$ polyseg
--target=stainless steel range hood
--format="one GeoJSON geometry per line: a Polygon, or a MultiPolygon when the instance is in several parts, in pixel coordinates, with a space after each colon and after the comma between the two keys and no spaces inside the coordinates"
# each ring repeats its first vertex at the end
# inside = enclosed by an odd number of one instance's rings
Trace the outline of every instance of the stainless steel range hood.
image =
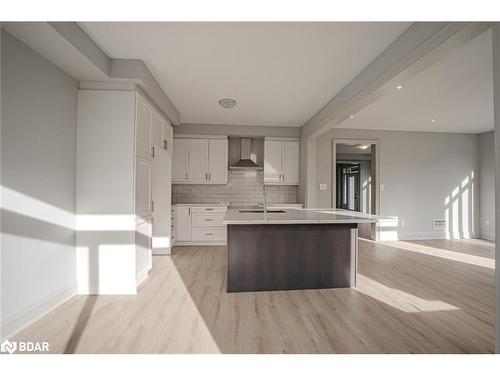
{"type": "Polygon", "coordinates": [[[255,170],[262,170],[263,168],[257,165],[251,158],[251,150],[252,138],[246,138],[242,137],[240,140],[240,160],[233,165],[228,168],[231,170],[246,170],[250,169],[255,170]]]}

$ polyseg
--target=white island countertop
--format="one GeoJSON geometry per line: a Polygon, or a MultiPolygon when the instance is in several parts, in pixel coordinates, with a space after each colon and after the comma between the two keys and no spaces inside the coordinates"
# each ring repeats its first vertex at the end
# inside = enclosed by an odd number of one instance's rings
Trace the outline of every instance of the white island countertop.
{"type": "Polygon", "coordinates": [[[310,209],[288,208],[283,209],[284,212],[270,212],[278,209],[273,208],[269,208],[267,214],[261,213],[252,213],[240,212],[245,209],[235,209],[229,208],[226,212],[223,223],[231,225],[258,224],[347,224],[374,223],[378,221],[377,216],[364,214],[357,212],[351,212],[346,210],[324,209],[310,209]]]}

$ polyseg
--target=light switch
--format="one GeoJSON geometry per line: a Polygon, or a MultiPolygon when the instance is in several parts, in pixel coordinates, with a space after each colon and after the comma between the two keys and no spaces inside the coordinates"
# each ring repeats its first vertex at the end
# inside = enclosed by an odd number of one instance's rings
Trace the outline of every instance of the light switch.
{"type": "Polygon", "coordinates": [[[380,190],[383,191],[384,191],[384,186],[382,183],[380,186],[380,190]]]}
{"type": "Polygon", "coordinates": [[[327,190],[327,184],[319,184],[319,190],[323,191],[327,190]]]}

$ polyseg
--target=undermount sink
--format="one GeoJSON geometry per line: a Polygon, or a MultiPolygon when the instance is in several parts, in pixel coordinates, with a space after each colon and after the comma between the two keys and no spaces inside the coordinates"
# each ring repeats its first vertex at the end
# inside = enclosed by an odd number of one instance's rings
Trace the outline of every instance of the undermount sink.
{"type": "MultiPolygon", "coordinates": [[[[262,209],[250,209],[246,210],[239,210],[240,213],[264,213],[264,210],[262,209]]],[[[267,213],[284,213],[287,211],[281,210],[269,209],[268,208],[267,213]]]]}

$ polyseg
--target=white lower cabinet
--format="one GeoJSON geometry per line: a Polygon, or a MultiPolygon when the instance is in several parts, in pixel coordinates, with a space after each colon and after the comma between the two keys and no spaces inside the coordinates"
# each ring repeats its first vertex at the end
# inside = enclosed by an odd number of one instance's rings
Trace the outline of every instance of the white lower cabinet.
{"type": "Polygon", "coordinates": [[[136,268],[137,286],[147,278],[148,274],[152,267],[152,251],[151,247],[152,227],[152,223],[151,216],[136,218],[136,233],[135,237],[136,253],[136,268]]]}
{"type": "Polygon", "coordinates": [[[215,242],[226,242],[226,228],[192,228],[192,242],[204,242],[208,243],[215,242]]]}
{"type": "Polygon", "coordinates": [[[221,245],[226,244],[226,227],[223,223],[226,207],[221,206],[181,205],[175,205],[175,211],[176,245],[221,245]]]}
{"type": "Polygon", "coordinates": [[[176,243],[183,242],[191,242],[191,207],[183,206],[177,206],[175,212],[175,216],[176,224],[175,222],[176,234],[176,243]]]}

